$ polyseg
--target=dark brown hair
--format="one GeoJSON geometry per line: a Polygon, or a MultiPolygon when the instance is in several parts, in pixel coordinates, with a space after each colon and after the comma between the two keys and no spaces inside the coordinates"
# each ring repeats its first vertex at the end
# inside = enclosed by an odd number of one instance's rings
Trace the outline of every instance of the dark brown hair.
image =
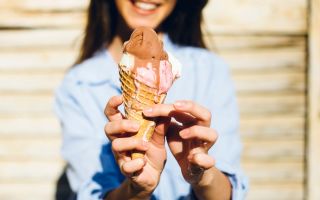
{"type": "MultiPolygon", "coordinates": [[[[177,4],[172,12],[162,23],[159,28],[160,31],[167,33],[172,42],[178,45],[185,46],[201,47],[206,48],[202,36],[201,26],[202,18],[202,11],[209,0],[177,0],[177,4]]],[[[93,56],[93,54],[105,44],[109,45],[115,37],[118,13],[114,0],[91,0],[88,8],[87,25],[86,24],[84,39],[82,43],[78,60],[76,62],[77,64],[93,56]]]]}

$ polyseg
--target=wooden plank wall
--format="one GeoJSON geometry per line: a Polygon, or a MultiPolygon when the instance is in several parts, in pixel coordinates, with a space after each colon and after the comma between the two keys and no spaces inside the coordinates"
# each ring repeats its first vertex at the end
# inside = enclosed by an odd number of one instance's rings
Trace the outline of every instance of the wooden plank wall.
{"type": "MultiPolygon", "coordinates": [[[[291,200],[304,198],[305,162],[306,89],[307,25],[308,0],[266,0],[262,1],[250,0],[243,1],[233,0],[211,0],[205,12],[205,26],[207,43],[210,48],[221,55],[230,64],[237,91],[241,116],[241,135],[244,143],[243,166],[250,179],[250,190],[247,199],[286,199],[291,200]]],[[[60,156],[60,130],[59,125],[52,111],[53,91],[61,80],[65,71],[72,63],[76,56],[84,22],[84,10],[89,0],[0,0],[0,154],[0,199],[53,199],[56,180],[64,164],[60,156]]]]}
{"type": "Polygon", "coordinates": [[[207,8],[206,23],[209,41],[218,52],[229,62],[235,82],[238,96],[241,115],[241,133],[244,145],[243,162],[243,167],[250,180],[250,190],[247,199],[303,199],[305,195],[304,188],[305,175],[304,171],[305,165],[304,161],[306,98],[306,58],[307,8],[308,2],[304,0],[268,0],[262,1],[248,0],[244,1],[230,0],[212,0],[207,8]]]}

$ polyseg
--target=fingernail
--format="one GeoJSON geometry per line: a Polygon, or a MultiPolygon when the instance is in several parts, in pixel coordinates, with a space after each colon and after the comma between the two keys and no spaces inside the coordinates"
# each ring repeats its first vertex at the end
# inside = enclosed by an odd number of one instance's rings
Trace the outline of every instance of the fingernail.
{"type": "Polygon", "coordinates": [[[173,104],[177,107],[183,107],[184,106],[184,102],[182,101],[177,101],[173,104]]]}
{"type": "Polygon", "coordinates": [[[152,108],[147,108],[142,111],[147,114],[148,113],[152,113],[153,109],[152,111],[152,108]]]}

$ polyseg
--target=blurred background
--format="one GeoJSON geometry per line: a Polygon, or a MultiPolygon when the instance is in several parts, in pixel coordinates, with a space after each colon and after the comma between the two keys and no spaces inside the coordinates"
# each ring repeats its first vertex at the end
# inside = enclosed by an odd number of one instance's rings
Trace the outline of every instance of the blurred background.
{"type": "MultiPolygon", "coordinates": [[[[320,0],[210,0],[205,12],[205,35],[209,48],[220,55],[230,64],[237,91],[239,106],[241,114],[241,136],[244,144],[242,162],[243,167],[250,180],[250,188],[247,199],[284,199],[288,200],[301,199],[320,200],[320,160],[320,91],[320,0]]],[[[59,124],[53,113],[53,92],[62,79],[65,72],[73,63],[77,55],[85,20],[85,11],[89,0],[0,0],[0,200],[55,199],[56,184],[65,164],[60,155],[61,134],[59,124]]]]}

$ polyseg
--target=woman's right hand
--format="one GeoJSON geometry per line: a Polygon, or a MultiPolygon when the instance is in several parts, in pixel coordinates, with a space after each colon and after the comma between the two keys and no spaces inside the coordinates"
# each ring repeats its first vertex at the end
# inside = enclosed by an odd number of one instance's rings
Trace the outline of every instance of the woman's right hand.
{"type": "Polygon", "coordinates": [[[166,159],[165,140],[164,138],[170,119],[164,118],[160,118],[155,129],[155,131],[150,141],[146,142],[139,138],[133,137],[139,129],[139,123],[135,121],[126,119],[118,109],[118,108],[123,102],[122,95],[112,97],[108,102],[105,109],[105,114],[109,121],[105,127],[105,133],[111,142],[114,155],[117,162],[122,173],[126,176],[128,180],[133,193],[142,194],[147,197],[153,192],[159,182],[161,173],[164,167],[166,159]],[[137,150],[146,152],[144,158],[140,158],[131,160],[131,150],[137,150]]]}

